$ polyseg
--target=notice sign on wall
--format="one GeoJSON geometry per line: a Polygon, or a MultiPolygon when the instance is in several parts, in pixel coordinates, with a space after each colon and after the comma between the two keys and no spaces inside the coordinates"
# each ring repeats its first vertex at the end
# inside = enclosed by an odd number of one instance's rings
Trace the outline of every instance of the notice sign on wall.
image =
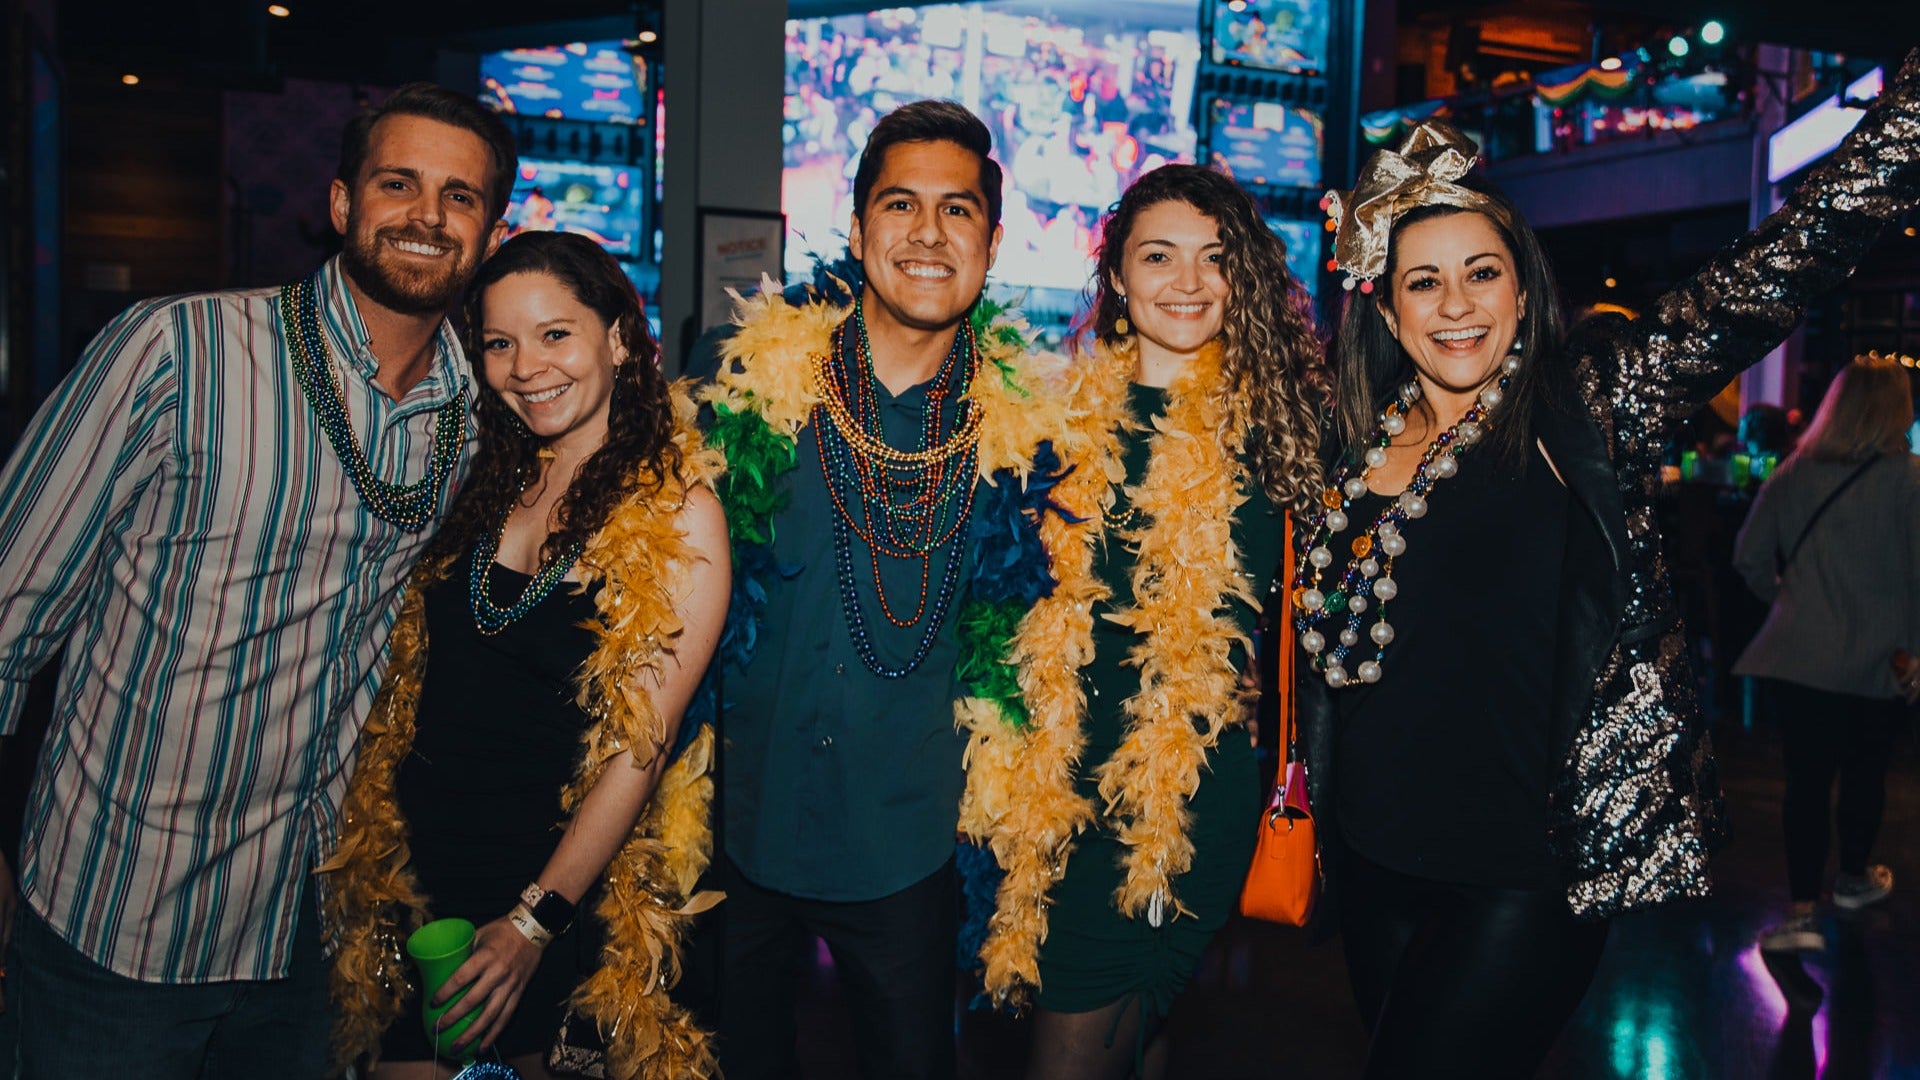
{"type": "Polygon", "coordinates": [[[785,216],[778,212],[702,209],[700,216],[699,266],[700,270],[698,304],[702,330],[731,321],[733,311],[730,290],[746,295],[759,290],[764,276],[770,276],[776,284],[784,284],[783,271],[785,216]]]}

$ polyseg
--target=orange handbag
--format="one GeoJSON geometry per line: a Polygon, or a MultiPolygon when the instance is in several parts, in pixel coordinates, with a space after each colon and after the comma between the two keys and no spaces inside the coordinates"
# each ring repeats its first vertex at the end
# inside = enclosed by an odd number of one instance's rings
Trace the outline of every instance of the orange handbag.
{"type": "MultiPolygon", "coordinates": [[[[1240,910],[1245,916],[1288,925],[1304,926],[1311,915],[1322,879],[1316,835],[1309,802],[1305,767],[1299,756],[1295,710],[1295,646],[1291,638],[1289,611],[1284,608],[1273,618],[1271,632],[1287,635],[1280,648],[1275,681],[1265,692],[1277,695],[1277,742],[1282,754],[1274,785],[1261,811],[1256,849],[1240,897],[1240,910]]],[[[1290,515],[1285,526],[1285,553],[1280,570],[1281,595],[1285,604],[1296,567],[1290,515]]]]}

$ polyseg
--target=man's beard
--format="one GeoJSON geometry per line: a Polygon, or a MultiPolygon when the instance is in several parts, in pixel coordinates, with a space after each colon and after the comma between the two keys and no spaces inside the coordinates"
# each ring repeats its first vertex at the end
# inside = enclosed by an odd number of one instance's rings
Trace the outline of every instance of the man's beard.
{"type": "Polygon", "coordinates": [[[343,267],[370,300],[396,313],[411,315],[439,314],[449,310],[471,281],[478,262],[459,244],[440,232],[393,228],[368,234],[349,226],[342,254],[343,267]],[[440,265],[418,267],[400,262],[387,246],[390,241],[412,241],[450,249],[450,253],[440,265]]]}

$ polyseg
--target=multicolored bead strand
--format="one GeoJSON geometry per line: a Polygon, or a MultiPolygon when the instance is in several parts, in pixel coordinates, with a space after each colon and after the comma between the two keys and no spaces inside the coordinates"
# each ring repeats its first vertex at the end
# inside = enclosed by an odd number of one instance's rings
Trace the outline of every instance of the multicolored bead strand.
{"type": "Polygon", "coordinates": [[[469,586],[470,606],[477,629],[483,635],[492,637],[529,612],[558,586],[578,559],[582,546],[577,542],[540,567],[513,605],[504,608],[492,601],[489,583],[490,571],[497,558],[499,542],[506,526],[508,514],[503,514],[499,531],[482,531],[474,543],[470,559],[469,586]]]}
{"type": "Polygon", "coordinates": [[[1350,526],[1349,509],[1369,492],[1369,472],[1386,464],[1390,441],[1405,430],[1406,416],[1420,396],[1418,383],[1409,383],[1383,411],[1368,446],[1358,461],[1348,459],[1322,495],[1322,504],[1305,531],[1305,553],[1294,578],[1291,596],[1297,640],[1332,689],[1379,681],[1386,647],[1396,635],[1387,617],[1388,604],[1399,595],[1392,573],[1394,560],[1407,550],[1402,526],[1427,514],[1427,496],[1438,481],[1458,475],[1458,456],[1480,441],[1492,427],[1490,414],[1499,405],[1520,362],[1519,356],[1508,356],[1496,385],[1483,389],[1464,416],[1428,444],[1405,490],[1391,499],[1367,530],[1351,540],[1349,561],[1330,587],[1324,579],[1335,560],[1329,541],[1350,526]],[[1345,661],[1361,643],[1364,612],[1377,604],[1375,621],[1364,637],[1372,642],[1373,655],[1349,671],[1345,661]],[[1333,642],[1326,635],[1338,626],[1333,642]]]}
{"type": "Polygon", "coordinates": [[[353,431],[334,375],[332,359],[321,330],[318,299],[310,280],[283,287],[278,301],[295,376],[309,405],[356,491],[372,514],[406,532],[420,532],[434,521],[442,492],[457,463],[466,438],[465,403],[458,393],[437,410],[433,442],[426,475],[411,485],[398,485],[377,478],[353,431]]]}
{"type": "Polygon", "coordinates": [[[829,354],[815,359],[815,383],[821,399],[812,426],[831,501],[836,567],[844,615],[858,655],[869,670],[884,678],[901,678],[917,669],[931,651],[957,589],[961,555],[975,490],[980,413],[966,395],[978,364],[970,325],[962,322],[949,353],[927,387],[921,426],[913,450],[899,450],[886,443],[881,423],[879,394],[862,310],[857,302],[853,316],[835,330],[829,354]],[[917,647],[906,663],[897,667],[884,663],[875,651],[858,590],[852,541],[857,537],[866,547],[870,574],[883,616],[901,630],[924,624],[917,647]],[[888,598],[881,570],[881,559],[919,560],[918,599],[911,615],[901,618],[888,598]],[[937,589],[932,591],[931,563],[937,554],[946,560],[937,589]],[[957,414],[949,425],[944,402],[960,398],[957,414]],[[847,323],[856,331],[849,340],[847,323]]]}

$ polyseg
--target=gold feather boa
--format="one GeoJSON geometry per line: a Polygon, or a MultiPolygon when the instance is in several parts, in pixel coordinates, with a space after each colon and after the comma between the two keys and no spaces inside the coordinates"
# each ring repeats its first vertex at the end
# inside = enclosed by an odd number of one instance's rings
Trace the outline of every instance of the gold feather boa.
{"type": "MultiPolygon", "coordinates": [[[[1131,574],[1132,602],[1104,616],[1139,634],[1126,662],[1140,669],[1140,690],[1122,705],[1129,727],[1116,752],[1095,770],[1104,810],[1126,848],[1124,881],[1113,898],[1117,909],[1130,917],[1191,914],[1180,902],[1173,883],[1192,866],[1188,801],[1197,789],[1208,751],[1241,714],[1232,650],[1247,639],[1228,609],[1235,598],[1257,607],[1230,532],[1247,474],[1240,460],[1247,424],[1225,395],[1220,349],[1205,348],[1170,386],[1165,414],[1156,419],[1147,473],[1126,495],[1148,524],[1115,535],[1138,550],[1131,574]]],[[[1083,369],[1067,403],[1073,427],[1055,433],[1055,444],[1071,473],[1058,486],[1056,498],[1079,522],[1048,514],[1040,528],[1058,586],[1025,615],[1008,649],[1031,720],[1023,727],[1009,722],[996,703],[969,697],[956,704],[956,721],[970,736],[961,829],[991,849],[1005,873],[983,953],[986,989],[1002,1004],[1022,1006],[1039,982],[1037,955],[1046,936],[1050,887],[1063,875],[1075,835],[1094,819],[1095,810],[1074,788],[1084,744],[1082,669],[1094,658],[1093,611],[1112,591],[1094,574],[1094,547],[1105,535],[1101,511],[1116,502],[1113,487],[1125,480],[1121,432],[1142,427],[1126,410],[1133,354],[1100,348],[1083,369]]]]}
{"type": "MultiPolygon", "coordinates": [[[[603,897],[597,910],[608,931],[601,965],[573,994],[572,1005],[595,1022],[607,1046],[609,1075],[624,1080],[670,1080],[717,1075],[708,1036],[666,993],[680,976],[680,950],[691,919],[714,898],[691,893],[710,858],[713,733],[705,728],[663,775],[632,833],[605,869],[603,897]]],[[[340,1067],[377,1052],[381,1032],[397,1020],[411,973],[400,943],[425,918],[427,904],[410,869],[406,822],[400,817],[393,792],[398,766],[410,749],[427,654],[423,590],[451,570],[446,562],[417,568],[392,639],[391,663],[362,738],[336,851],[319,872],[326,876],[323,905],[332,945],[331,991],[337,1015],[334,1044],[340,1067]]],[[[649,748],[664,745],[667,721],[632,680],[643,672],[657,673],[683,627],[674,612],[672,588],[698,554],[674,523],[688,489],[711,485],[724,467],[717,452],[703,448],[691,399],[678,384],[674,388],[675,441],[684,456],[679,475],[658,491],[625,501],[583,549],[578,565],[584,588],[601,581],[592,622],[597,644],[576,675],[578,702],[593,718],[575,774],[561,796],[562,809],[570,816],[616,754],[632,749],[638,766],[649,748]]]]}
{"type": "MultiPolygon", "coordinates": [[[[777,290],[767,289],[737,303],[735,333],[723,344],[723,362],[712,384],[699,391],[702,399],[736,412],[757,412],[773,432],[796,441],[821,398],[813,379],[813,358],[830,351],[833,331],[853,310],[821,301],[789,304],[777,290]]],[[[995,472],[1005,469],[1022,478],[1031,470],[1034,448],[1067,426],[1057,387],[1066,378],[1066,365],[1058,356],[1028,351],[1025,324],[1001,317],[974,334],[981,364],[964,399],[976,402],[982,413],[977,464],[979,476],[991,483],[995,472]]]]}

